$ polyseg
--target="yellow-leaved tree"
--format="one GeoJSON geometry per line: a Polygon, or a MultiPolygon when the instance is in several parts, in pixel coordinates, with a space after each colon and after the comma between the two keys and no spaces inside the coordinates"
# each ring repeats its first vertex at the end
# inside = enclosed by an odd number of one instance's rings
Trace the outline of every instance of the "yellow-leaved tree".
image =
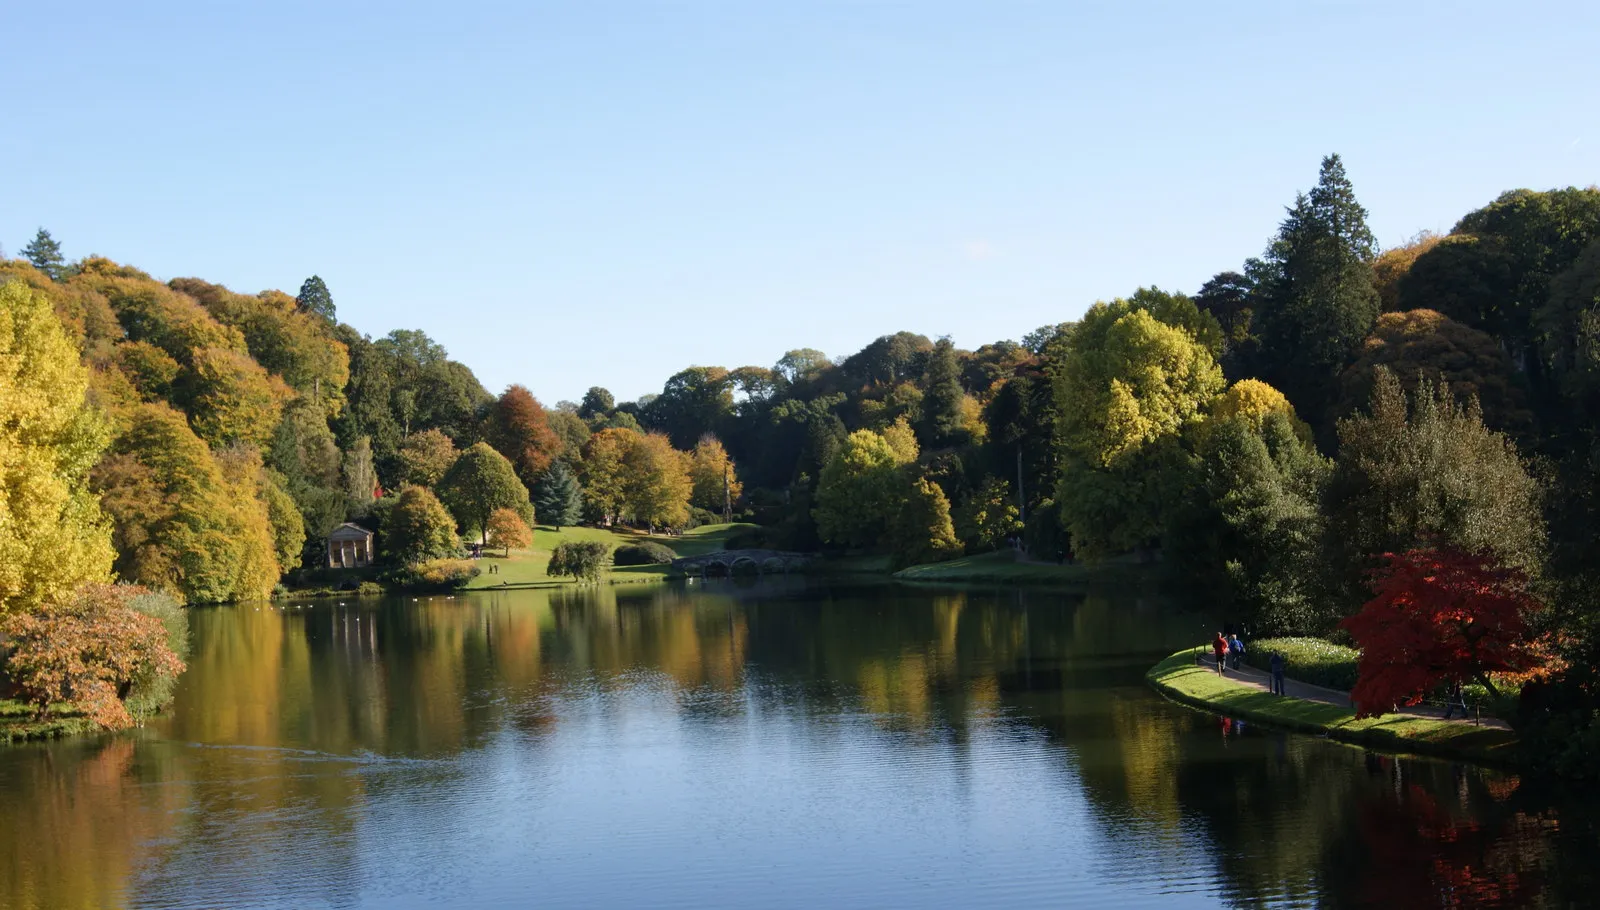
{"type": "Polygon", "coordinates": [[[85,400],[89,376],[76,349],[46,299],[15,280],[0,286],[0,413],[6,418],[0,421],[0,613],[32,610],[43,602],[57,600],[84,582],[107,580],[114,557],[110,528],[85,480],[110,436],[104,417],[85,400]]]}

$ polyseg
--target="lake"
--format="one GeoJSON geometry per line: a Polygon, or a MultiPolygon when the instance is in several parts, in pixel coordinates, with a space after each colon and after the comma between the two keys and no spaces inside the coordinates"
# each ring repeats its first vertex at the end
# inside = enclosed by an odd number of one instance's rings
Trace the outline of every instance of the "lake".
{"type": "Polygon", "coordinates": [[[1600,811],[1515,775],[1446,762],[1379,755],[1319,739],[1247,727],[1167,702],[1145,687],[1142,674],[1161,656],[1206,638],[1212,623],[1118,584],[1085,596],[1037,591],[958,590],[776,578],[633,586],[194,610],[192,656],[172,711],[126,735],[0,748],[0,906],[22,908],[853,907],[1589,906],[1600,891],[1600,811]]]}

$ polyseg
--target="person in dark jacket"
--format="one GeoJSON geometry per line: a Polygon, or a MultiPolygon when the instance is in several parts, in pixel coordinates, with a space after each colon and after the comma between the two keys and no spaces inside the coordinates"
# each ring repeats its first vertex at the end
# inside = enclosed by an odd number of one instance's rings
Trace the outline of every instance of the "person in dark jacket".
{"type": "Polygon", "coordinates": [[[1284,676],[1286,665],[1286,660],[1280,652],[1275,651],[1270,654],[1269,663],[1271,678],[1271,690],[1273,694],[1284,695],[1284,676]]]}

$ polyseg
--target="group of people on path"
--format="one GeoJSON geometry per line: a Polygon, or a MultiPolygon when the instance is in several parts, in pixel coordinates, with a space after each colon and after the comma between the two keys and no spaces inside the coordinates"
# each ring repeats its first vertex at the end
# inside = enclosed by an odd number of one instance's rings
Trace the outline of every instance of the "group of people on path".
{"type": "MultiPolygon", "coordinates": [[[[1223,675],[1228,668],[1238,671],[1242,658],[1246,651],[1245,645],[1237,632],[1225,634],[1219,630],[1212,642],[1217,675],[1223,675]]],[[[1275,651],[1270,654],[1269,661],[1272,694],[1284,695],[1284,675],[1287,662],[1281,653],[1275,651]]]]}

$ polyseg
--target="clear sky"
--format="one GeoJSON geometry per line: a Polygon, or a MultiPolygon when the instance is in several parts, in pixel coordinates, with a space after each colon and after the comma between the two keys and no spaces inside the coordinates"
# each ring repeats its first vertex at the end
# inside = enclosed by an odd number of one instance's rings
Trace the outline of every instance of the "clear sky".
{"type": "Polygon", "coordinates": [[[194,275],[241,290],[295,289],[312,272],[327,280],[342,319],[373,335],[421,327],[495,390],[520,381],[547,402],[576,398],[593,383],[632,399],[688,364],[771,365],[786,349],[811,346],[840,357],[896,329],[945,336],[968,348],[1078,316],[1090,303],[1151,284],[1184,291],[1260,252],[1295,193],[1313,184],[1322,154],[1340,152],[1381,243],[1395,245],[1422,229],[1441,230],[1504,190],[1600,182],[1599,3],[1267,3],[584,2],[558,4],[12,3],[1,16],[0,81],[7,89],[0,138],[0,245],[13,256],[39,225],[51,229],[70,258],[98,252],[165,278],[194,275]]]}

